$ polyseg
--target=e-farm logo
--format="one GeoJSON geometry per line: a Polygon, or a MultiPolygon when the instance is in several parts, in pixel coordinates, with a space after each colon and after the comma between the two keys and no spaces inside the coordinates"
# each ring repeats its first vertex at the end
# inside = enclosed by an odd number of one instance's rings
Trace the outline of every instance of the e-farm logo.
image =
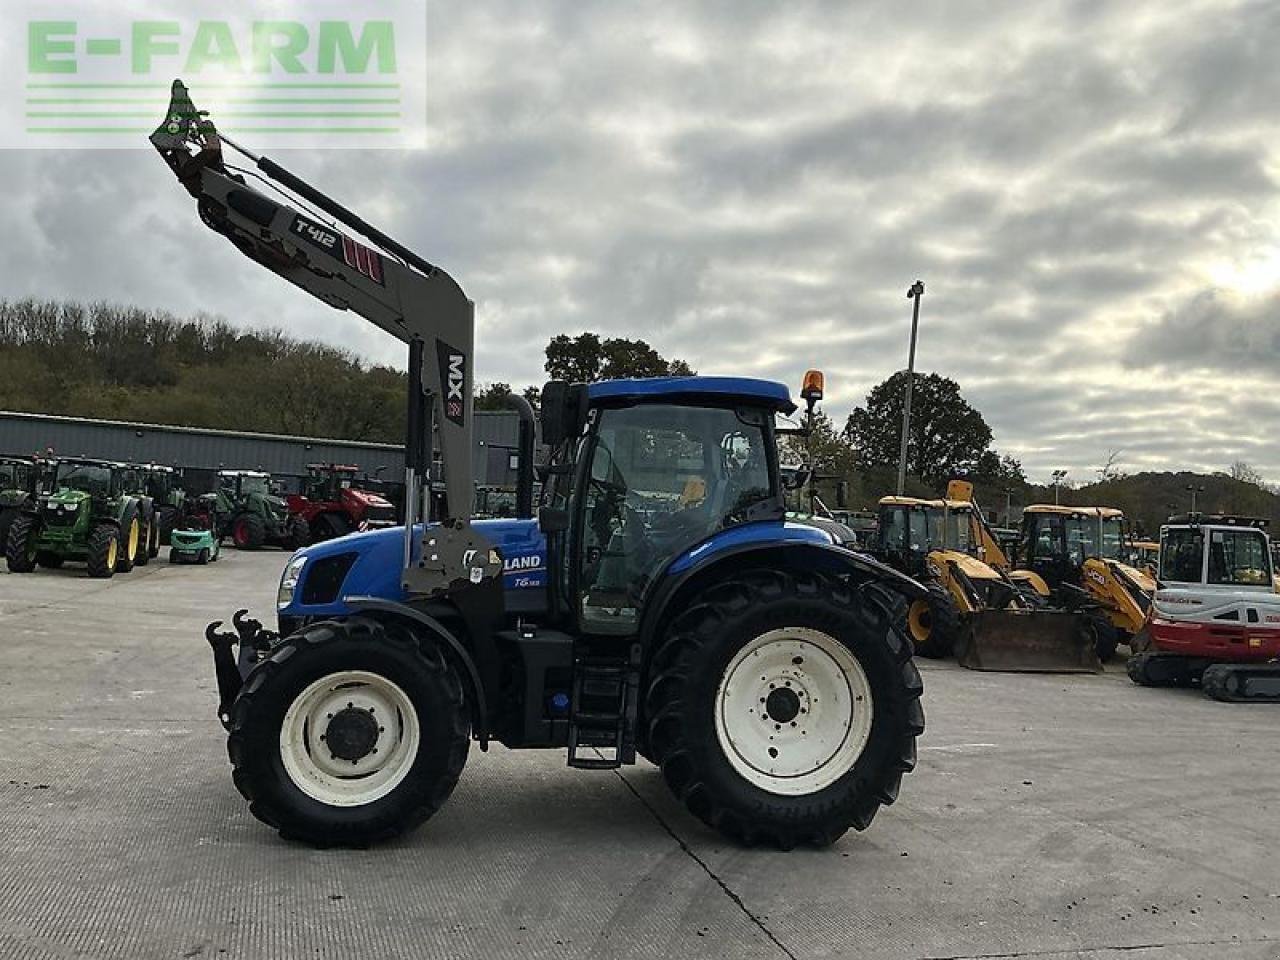
{"type": "Polygon", "coordinates": [[[166,0],[124,5],[95,0],[19,0],[5,11],[23,32],[25,58],[9,57],[9,81],[0,90],[0,147],[40,147],[147,148],[146,138],[164,118],[172,80],[181,76],[201,110],[207,110],[218,127],[247,145],[262,147],[417,147],[425,143],[425,0],[250,0],[229,4],[222,0],[166,0]]]}

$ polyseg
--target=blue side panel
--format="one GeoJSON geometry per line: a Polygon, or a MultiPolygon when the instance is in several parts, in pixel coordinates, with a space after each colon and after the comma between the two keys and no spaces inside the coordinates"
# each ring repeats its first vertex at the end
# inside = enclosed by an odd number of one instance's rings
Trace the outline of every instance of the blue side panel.
{"type": "MultiPolygon", "coordinates": [[[[295,556],[306,556],[309,561],[302,574],[304,584],[311,563],[327,557],[355,552],[358,556],[347,575],[339,596],[369,596],[402,602],[408,598],[400,583],[403,552],[403,527],[393,527],[337,538],[301,550],[295,556]]],[[[496,519],[475,521],[473,527],[483,533],[501,552],[504,558],[504,591],[511,593],[545,588],[547,581],[546,542],[535,520],[496,519]]],[[[293,617],[342,615],[351,612],[340,599],[332,603],[320,605],[303,605],[296,600],[280,614],[293,617]]],[[[414,540],[415,559],[423,530],[419,525],[414,540]]],[[[302,591],[299,587],[294,596],[301,598],[302,591]]]]}
{"type": "Polygon", "coordinates": [[[719,401],[736,400],[766,405],[788,413],[796,408],[785,385],[777,382],[751,378],[731,377],[658,377],[660,378],[624,379],[594,383],[588,386],[588,396],[592,403],[607,401],[654,401],[671,398],[678,399],[695,399],[702,397],[719,401]]]}
{"type": "Polygon", "coordinates": [[[765,521],[734,527],[720,532],[680,555],[668,568],[668,575],[679,575],[698,567],[728,550],[745,546],[790,543],[811,543],[829,546],[835,542],[829,533],[813,526],[785,521],[765,521]]]}

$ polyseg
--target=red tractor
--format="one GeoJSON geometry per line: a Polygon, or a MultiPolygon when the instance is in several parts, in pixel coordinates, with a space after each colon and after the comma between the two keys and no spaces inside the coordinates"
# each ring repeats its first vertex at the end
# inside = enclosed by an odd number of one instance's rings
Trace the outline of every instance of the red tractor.
{"type": "Polygon", "coordinates": [[[378,494],[357,487],[359,468],[352,465],[326,464],[310,464],[301,494],[289,494],[286,499],[290,514],[302,518],[309,524],[312,543],[335,538],[354,532],[392,526],[396,523],[395,510],[391,502],[378,494]]]}

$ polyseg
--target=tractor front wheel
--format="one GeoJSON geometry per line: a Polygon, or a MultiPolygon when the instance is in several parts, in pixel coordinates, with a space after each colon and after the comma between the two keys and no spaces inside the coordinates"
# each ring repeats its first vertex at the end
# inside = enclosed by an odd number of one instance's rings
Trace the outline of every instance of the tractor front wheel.
{"type": "Polygon", "coordinates": [[[266,538],[265,525],[261,517],[250,513],[244,513],[234,518],[231,525],[231,533],[233,542],[237,549],[246,550],[256,550],[262,547],[266,538]]]}
{"type": "Polygon", "coordinates": [[[1120,642],[1120,632],[1105,615],[1095,614],[1089,616],[1089,627],[1094,638],[1095,649],[1100,662],[1105,663],[1113,658],[1120,642]]]}
{"type": "Polygon", "coordinates": [[[100,524],[91,531],[88,544],[87,565],[89,576],[95,578],[111,578],[123,562],[121,555],[124,551],[120,542],[120,532],[113,524],[100,524]]]}
{"type": "Polygon", "coordinates": [[[922,684],[911,658],[911,646],[895,626],[900,602],[882,584],[858,584],[817,574],[793,574],[752,571],[707,589],[674,621],[654,660],[646,703],[649,727],[646,751],[660,767],[669,786],[691,812],[726,835],[746,844],[767,843],[786,850],[801,842],[824,847],[850,829],[865,830],[881,805],[895,802],[902,774],[915,767],[915,738],[923,731],[922,684]]]}
{"type": "Polygon", "coordinates": [[[117,557],[115,572],[128,574],[134,568],[143,535],[142,522],[136,505],[127,507],[120,524],[117,545],[117,557]]]}
{"type": "Polygon", "coordinates": [[[943,658],[951,655],[961,634],[961,624],[958,612],[947,590],[940,583],[928,582],[929,597],[914,600],[907,609],[907,631],[917,655],[929,658],[943,658]]]}
{"type": "Polygon", "coordinates": [[[257,818],[277,829],[283,837],[321,846],[367,846],[413,829],[437,811],[453,791],[469,752],[469,719],[461,680],[440,649],[404,626],[354,616],[346,620],[314,622],[281,642],[252,670],[231,710],[228,746],[235,783],[257,818]]]}
{"type": "Polygon", "coordinates": [[[9,529],[5,553],[9,571],[13,573],[26,573],[34,570],[37,562],[37,545],[39,536],[40,524],[38,515],[27,513],[20,513],[12,520],[9,529]]]}

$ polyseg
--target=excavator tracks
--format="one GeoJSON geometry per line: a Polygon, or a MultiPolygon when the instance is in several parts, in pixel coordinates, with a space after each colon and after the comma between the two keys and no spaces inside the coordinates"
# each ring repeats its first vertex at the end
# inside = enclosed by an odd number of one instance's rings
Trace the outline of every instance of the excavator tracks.
{"type": "Polygon", "coordinates": [[[1219,701],[1239,703],[1280,703],[1280,661],[1263,664],[1214,664],[1203,671],[1201,678],[1202,689],[1208,695],[1219,701]]]}

